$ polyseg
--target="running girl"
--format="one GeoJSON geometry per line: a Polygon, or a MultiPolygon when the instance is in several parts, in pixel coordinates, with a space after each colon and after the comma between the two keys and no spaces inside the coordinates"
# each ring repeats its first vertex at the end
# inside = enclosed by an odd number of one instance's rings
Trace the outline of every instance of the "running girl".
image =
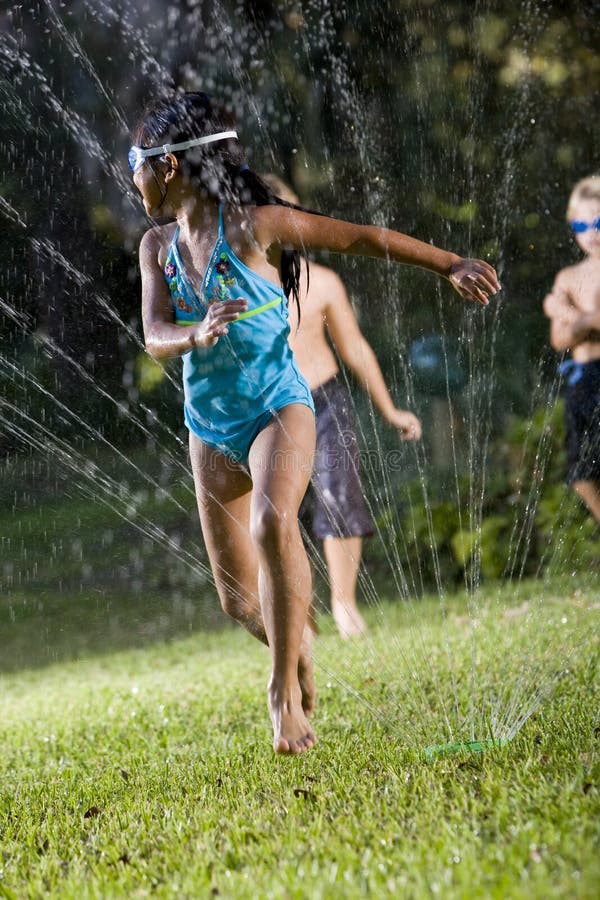
{"type": "Polygon", "coordinates": [[[276,752],[299,754],[317,742],[308,718],[315,705],[311,630],[307,621],[312,581],[309,567],[296,516],[310,478],[315,442],[314,408],[310,390],[298,371],[288,343],[288,299],[299,300],[299,251],[319,250],[376,257],[423,267],[447,279],[462,297],[484,304],[500,289],[494,269],[484,261],[465,259],[392,230],[349,223],[300,210],[277,198],[244,161],[243,151],[228,115],[202,93],[177,93],[152,105],[139,125],[128,157],[147,215],[172,217],[176,222],[151,228],[140,243],[143,325],[147,352],[156,359],[183,356],[184,412],[190,435],[190,454],[203,534],[223,610],[270,648],[272,666],[267,695],[276,752]]]}

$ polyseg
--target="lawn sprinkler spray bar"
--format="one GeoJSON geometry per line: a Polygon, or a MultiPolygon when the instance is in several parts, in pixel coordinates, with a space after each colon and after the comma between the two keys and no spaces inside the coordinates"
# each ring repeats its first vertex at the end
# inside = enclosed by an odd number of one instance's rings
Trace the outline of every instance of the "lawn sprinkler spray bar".
{"type": "Polygon", "coordinates": [[[426,760],[431,760],[439,756],[457,755],[463,753],[480,753],[487,749],[505,747],[508,743],[508,739],[489,739],[480,741],[458,742],[428,746],[424,750],[426,760]]]}

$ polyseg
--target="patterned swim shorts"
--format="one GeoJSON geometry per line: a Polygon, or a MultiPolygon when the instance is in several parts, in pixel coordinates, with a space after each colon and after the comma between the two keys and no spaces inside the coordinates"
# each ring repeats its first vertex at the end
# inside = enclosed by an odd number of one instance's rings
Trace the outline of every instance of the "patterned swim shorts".
{"type": "Polygon", "coordinates": [[[341,377],[337,375],[312,392],[316,417],[316,448],[314,468],[310,486],[300,508],[300,517],[302,521],[310,520],[312,532],[316,538],[337,537],[371,536],[374,531],[374,524],[364,499],[359,474],[359,450],[356,435],[356,426],[351,396],[341,377]]]}

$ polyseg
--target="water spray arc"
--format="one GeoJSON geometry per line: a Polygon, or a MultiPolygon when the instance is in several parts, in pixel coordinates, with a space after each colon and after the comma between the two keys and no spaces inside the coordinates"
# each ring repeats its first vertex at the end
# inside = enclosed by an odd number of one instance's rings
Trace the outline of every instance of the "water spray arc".
{"type": "MultiPolygon", "coordinates": [[[[488,102],[485,86],[474,81],[467,106],[470,127],[461,144],[449,138],[447,156],[437,159],[429,136],[436,126],[430,109],[433,62],[425,48],[409,55],[413,39],[393,23],[399,58],[409,57],[407,100],[384,113],[378,94],[361,91],[356,71],[368,54],[350,33],[340,32],[338,8],[329,2],[307,3],[303,23],[258,35],[246,21],[242,30],[235,4],[216,3],[203,39],[201,13],[169,6],[163,20],[166,50],[158,52],[156,22],[145,17],[140,3],[119,14],[114,5],[90,0],[78,5],[100,34],[113,30],[115,44],[141,78],[136,84],[112,80],[76,19],[50,1],[38,4],[48,31],[29,44],[23,35],[36,27],[23,11],[0,40],[0,89],[11,125],[12,147],[2,145],[3,170],[14,174],[16,156],[25,161],[21,178],[26,190],[46,191],[25,202],[16,181],[7,180],[0,202],[0,218],[27,248],[39,276],[56,267],[72,295],[85,294],[85,311],[97,328],[117,331],[123,356],[136,360],[143,351],[139,325],[122,298],[139,288],[134,278],[113,295],[102,282],[101,267],[80,257],[80,248],[39,211],[53,193],[63,216],[68,208],[72,159],[79,159],[77,178],[90,181],[98,210],[125,211],[131,251],[143,226],[124,160],[130,116],[143,87],[171,86],[178,79],[209,92],[223,87],[233,108],[249,110],[244,122],[257,155],[275,166],[290,140],[289,173],[310,199],[332,201],[348,216],[415,228],[421,216],[433,235],[445,169],[460,172],[456,185],[443,188],[452,216],[465,206],[466,222],[446,220],[470,248],[484,245],[482,226],[494,233],[489,254],[508,244],[523,127],[535,115],[532,82],[522,79],[513,93],[515,129],[503,135],[504,164],[498,182],[498,202],[489,214],[468,212],[468,202],[482,187],[483,154],[477,143],[488,102]],[[197,37],[201,64],[169,60],[177,34],[197,37]],[[79,100],[70,82],[61,83],[49,60],[57,46],[84,87],[79,100]],[[396,159],[420,171],[423,193],[406,201],[407,172],[400,172],[396,159]],[[64,169],[54,152],[58,134],[71,153],[64,169]],[[300,128],[310,114],[318,125],[314,135],[300,128]],[[421,126],[405,134],[406,114],[421,126]],[[346,153],[340,154],[335,128],[345,137],[346,153]],[[291,77],[295,55],[302,78],[291,77]]],[[[386,268],[363,275],[351,264],[346,269],[362,318],[379,318],[381,342],[395,336],[393,389],[411,408],[429,410],[409,355],[413,341],[429,331],[439,335],[442,351],[442,400],[450,411],[449,462],[444,488],[454,504],[466,563],[459,574],[468,598],[466,610],[457,611],[445,572],[447,548],[439,551],[439,524],[433,485],[438,475],[429,442],[402,450],[396,472],[385,461],[391,442],[369,401],[355,400],[362,446],[375,452],[379,465],[362,470],[368,503],[376,524],[377,553],[359,571],[359,586],[371,616],[371,632],[331,660],[316,642],[316,663],[323,673],[410,745],[425,749],[426,757],[507,747],[562,675],[541,648],[537,664],[513,654],[508,633],[489,677],[480,652],[482,631],[496,626],[534,632],[548,613],[543,598],[513,617],[535,542],[534,526],[550,461],[552,414],[559,390],[559,378],[548,378],[543,358],[529,410],[544,409],[541,437],[528,431],[520,459],[535,458],[514,502],[505,574],[513,593],[498,591],[491,610],[480,605],[490,470],[486,468],[496,422],[504,335],[513,313],[510,296],[482,315],[450,309],[443,289],[432,298],[428,322],[418,304],[422,284],[386,268]],[[432,585],[439,602],[436,613],[445,622],[443,646],[435,646],[418,598],[432,585]],[[398,606],[399,630],[386,635],[387,606],[380,601],[383,568],[398,606]],[[450,390],[451,355],[459,344],[469,378],[459,397],[450,390]],[[410,481],[418,486],[418,502],[404,487],[410,481]],[[370,314],[371,295],[380,299],[370,314]],[[510,668],[514,678],[501,681],[510,668]]],[[[119,395],[110,379],[96,376],[78,346],[68,347],[36,326],[38,317],[16,288],[11,264],[0,298],[0,309],[11,325],[11,342],[1,348],[0,367],[8,389],[0,408],[4,435],[22,452],[34,452],[70,472],[72,490],[122,517],[165,554],[165,566],[177,558],[191,572],[190,592],[199,591],[209,576],[204,552],[197,540],[184,548],[133,503],[137,491],[165,490],[164,481],[129,455],[129,448],[104,435],[104,425],[69,407],[62,394],[22,361],[27,340],[49,361],[52,383],[60,366],[81,396],[112,410],[185,489],[185,499],[166,485],[180,517],[195,516],[184,435],[148,394],[119,395]],[[48,426],[45,417],[61,423],[70,435],[66,440],[48,426]],[[117,464],[123,474],[114,478],[108,470],[117,464]],[[100,447],[109,463],[94,460],[100,447]]],[[[566,551],[554,534],[541,555],[539,570],[557,568],[566,551]]],[[[169,403],[178,403],[179,375],[169,367],[160,383],[169,403]]],[[[328,571],[319,544],[306,534],[320,582],[328,571]]],[[[414,34],[432,33],[431,10],[415,12],[414,34]]],[[[471,41],[487,6],[480,3],[464,40],[471,41]]],[[[525,44],[534,45],[537,32],[533,26],[525,44]]],[[[527,4],[527,22],[534,20],[535,7],[527,4]]],[[[316,604],[327,614],[327,601],[320,595],[316,604]]],[[[52,283],[39,295],[52,296],[52,283]]]]}

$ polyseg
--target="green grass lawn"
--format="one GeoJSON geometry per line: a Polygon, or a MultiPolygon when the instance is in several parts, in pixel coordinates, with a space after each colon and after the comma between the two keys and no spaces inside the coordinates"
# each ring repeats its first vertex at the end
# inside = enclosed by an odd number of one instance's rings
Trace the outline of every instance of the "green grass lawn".
{"type": "Polygon", "coordinates": [[[367,610],[371,629],[369,639],[342,645],[326,619],[316,649],[319,703],[314,720],[320,743],[299,759],[274,756],[265,700],[268,652],[235,627],[116,652],[106,652],[36,668],[20,667],[1,676],[0,769],[0,898],[248,897],[299,898],[381,897],[596,898],[600,892],[600,749],[599,608],[594,589],[536,582],[483,594],[467,616],[465,598],[451,598],[443,616],[437,599],[367,610]],[[516,723],[520,711],[531,711],[537,688],[545,697],[505,749],[424,760],[423,746],[455,738],[486,737],[494,722],[516,723]]]}

